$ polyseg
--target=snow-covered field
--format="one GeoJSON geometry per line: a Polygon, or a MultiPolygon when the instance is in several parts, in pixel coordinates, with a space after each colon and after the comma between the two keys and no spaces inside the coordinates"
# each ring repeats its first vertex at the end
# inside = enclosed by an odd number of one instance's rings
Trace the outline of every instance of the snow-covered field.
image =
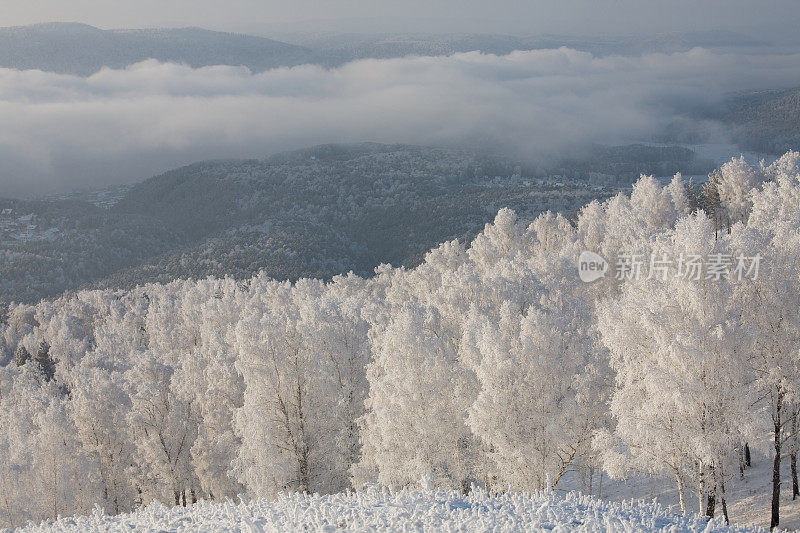
{"type": "Polygon", "coordinates": [[[201,502],[187,508],[172,508],[156,503],[134,513],[109,517],[99,510],[89,517],[63,518],[53,523],[24,529],[28,531],[204,531],[369,531],[373,530],[414,531],[667,531],[673,532],[692,531],[765,531],[755,527],[727,526],[717,519],[708,523],[698,515],[680,516],[653,502],[612,503],[574,493],[513,493],[491,497],[480,491],[465,496],[457,492],[441,490],[431,491],[404,490],[395,492],[371,490],[322,496],[282,495],[278,499],[235,503],[201,502]]]}

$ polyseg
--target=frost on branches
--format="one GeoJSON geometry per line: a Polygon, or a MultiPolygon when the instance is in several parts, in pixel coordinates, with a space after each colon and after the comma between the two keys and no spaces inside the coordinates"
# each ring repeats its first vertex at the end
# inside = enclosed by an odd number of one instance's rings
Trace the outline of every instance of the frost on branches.
{"type": "MultiPolygon", "coordinates": [[[[740,158],[727,163],[699,188],[677,176],[666,186],[644,175],[629,194],[584,206],[574,223],[552,212],[525,223],[505,208],[470,243],[450,241],[431,251],[416,269],[379,267],[371,279],[350,275],[323,281],[278,282],[261,275],[246,280],[212,279],[145,285],[130,291],[83,291],[33,305],[11,305],[0,328],[0,526],[14,527],[68,515],[93,515],[70,523],[76,527],[113,520],[95,512],[95,503],[110,514],[130,512],[157,501],[178,507],[198,503],[199,520],[215,520],[216,513],[241,513],[241,520],[259,520],[246,504],[209,504],[244,497],[295,499],[299,505],[356,505],[380,497],[342,494],[370,482],[401,489],[425,478],[431,486],[454,490],[445,499],[470,508],[507,505],[518,491],[547,491],[561,486],[568,472],[600,469],[615,477],[646,474],[674,480],[684,510],[727,518],[731,481],[745,475],[750,450],[774,461],[772,524],[780,522],[781,461],[788,457],[795,473],[800,409],[800,179],[797,153],[788,153],[773,164],[753,168],[740,158]],[[609,274],[587,284],[578,278],[577,259],[588,250],[614,265],[624,256],[761,256],[759,276],[680,277],[673,262],[659,275],[618,278],[609,274]],[[341,494],[329,497],[279,496],[292,493],[341,494]],[[502,497],[465,496],[477,490],[502,497]]],[[[195,513],[151,505],[122,520],[177,520],[195,513]]],[[[415,495],[433,510],[442,503],[428,495],[415,495]]],[[[385,519],[374,513],[363,516],[363,525],[385,519]]],[[[574,508],[583,499],[558,502],[574,508]]]]}

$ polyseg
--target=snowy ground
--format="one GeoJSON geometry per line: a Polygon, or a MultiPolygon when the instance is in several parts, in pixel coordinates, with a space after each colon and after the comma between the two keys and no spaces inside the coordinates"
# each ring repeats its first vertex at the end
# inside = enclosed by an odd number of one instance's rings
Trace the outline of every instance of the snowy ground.
{"type": "Polygon", "coordinates": [[[450,491],[423,491],[405,490],[393,493],[370,490],[322,496],[287,495],[273,501],[261,500],[238,504],[201,502],[189,508],[170,508],[156,503],[134,513],[110,517],[98,510],[93,516],[61,519],[54,523],[40,527],[29,527],[28,531],[286,531],[362,531],[381,530],[404,531],[604,531],[617,532],[644,531],[697,532],[736,531],[764,531],[759,528],[729,527],[716,520],[708,524],[698,515],[680,516],[656,503],[612,503],[574,493],[535,494],[515,493],[490,498],[479,492],[466,496],[450,491]]]}
{"type": "MultiPolygon", "coordinates": [[[[770,522],[772,459],[754,452],[752,467],[745,470],[744,479],[734,478],[727,487],[728,510],[730,519],[734,523],[746,525],[755,525],[768,528],[770,522]]],[[[605,477],[600,485],[600,474],[594,474],[591,493],[609,501],[626,501],[632,498],[657,501],[675,512],[679,509],[677,490],[674,482],[670,480],[645,477],[633,477],[624,481],[614,482],[605,477]]],[[[789,458],[782,461],[781,515],[780,528],[788,530],[800,530],[800,499],[792,502],[789,458]]],[[[580,479],[572,473],[558,485],[566,491],[573,490],[589,493],[588,479],[580,479]]],[[[688,512],[698,512],[699,505],[696,495],[687,491],[685,495],[688,512]]]]}

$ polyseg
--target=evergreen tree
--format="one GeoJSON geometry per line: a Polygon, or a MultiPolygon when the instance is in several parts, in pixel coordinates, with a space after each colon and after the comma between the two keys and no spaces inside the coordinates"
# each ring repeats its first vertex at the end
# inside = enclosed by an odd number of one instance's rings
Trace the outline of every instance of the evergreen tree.
{"type": "Polygon", "coordinates": [[[50,346],[46,341],[42,340],[36,353],[34,360],[38,365],[42,372],[47,382],[53,379],[55,374],[55,364],[50,355],[50,346]]]}
{"type": "Polygon", "coordinates": [[[28,351],[23,345],[19,345],[16,351],[15,356],[15,361],[16,365],[20,367],[22,366],[31,359],[30,353],[28,351]]]}
{"type": "Polygon", "coordinates": [[[702,193],[699,206],[706,214],[712,222],[716,239],[721,228],[727,225],[727,217],[720,198],[719,187],[722,177],[720,170],[714,170],[709,174],[709,178],[702,188],[702,193]]]}
{"type": "Polygon", "coordinates": [[[689,212],[692,214],[700,209],[704,209],[704,203],[703,186],[700,186],[695,183],[693,178],[690,178],[686,185],[686,195],[688,199],[689,212]]]}

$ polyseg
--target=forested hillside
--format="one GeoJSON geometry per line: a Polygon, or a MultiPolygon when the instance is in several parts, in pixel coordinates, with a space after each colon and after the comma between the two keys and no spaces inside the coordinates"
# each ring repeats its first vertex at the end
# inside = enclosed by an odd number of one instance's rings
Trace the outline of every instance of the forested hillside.
{"type": "Polygon", "coordinates": [[[84,201],[33,201],[0,199],[0,210],[10,210],[13,216],[31,217],[31,223],[35,228],[31,235],[15,239],[4,234],[0,238],[0,304],[15,301],[33,302],[43,297],[53,296],[99,279],[113,272],[141,263],[156,254],[166,253],[185,242],[180,234],[155,219],[133,214],[119,215],[84,201]]]}
{"type": "Polygon", "coordinates": [[[800,149],[800,87],[791,89],[763,91],[739,95],[731,99],[723,116],[724,120],[736,126],[735,137],[740,146],[745,149],[774,154],[800,149]]]}
{"type": "Polygon", "coordinates": [[[141,283],[213,275],[246,278],[262,270],[277,279],[326,278],[351,271],[368,276],[380,263],[415,264],[430,247],[443,240],[471,238],[501,207],[510,207],[529,219],[546,210],[573,213],[590,199],[606,197],[610,192],[589,187],[586,181],[574,180],[553,183],[511,161],[461,151],[398,145],[363,144],[355,145],[329,145],[273,156],[263,160],[240,160],[197,163],[155,177],[128,189],[117,203],[105,210],[85,202],[0,200],[0,207],[22,214],[35,213],[38,228],[59,230],[35,240],[0,242],[0,301],[32,301],[98,282],[102,287],[129,288],[141,283]]]}

